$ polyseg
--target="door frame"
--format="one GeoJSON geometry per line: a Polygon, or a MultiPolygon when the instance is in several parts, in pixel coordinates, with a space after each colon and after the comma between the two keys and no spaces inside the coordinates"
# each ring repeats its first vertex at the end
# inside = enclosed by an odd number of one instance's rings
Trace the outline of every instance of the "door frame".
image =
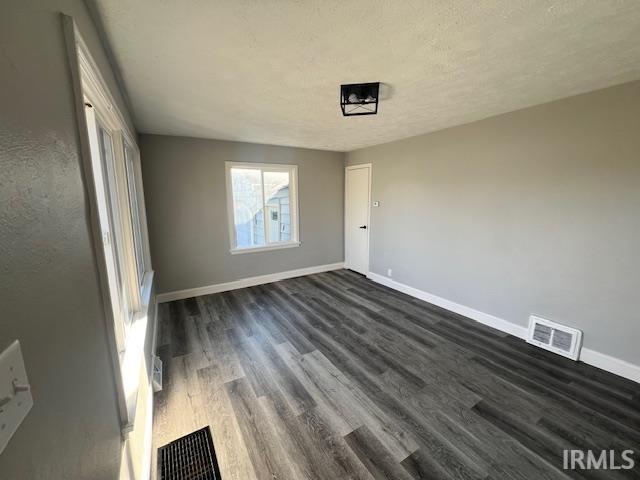
{"type": "Polygon", "coordinates": [[[360,164],[356,164],[345,167],[344,196],[344,261],[345,259],[344,265],[346,269],[350,268],[347,257],[347,191],[348,187],[347,176],[349,170],[354,170],[363,168],[367,168],[369,172],[368,191],[368,196],[367,201],[368,205],[367,212],[367,252],[366,277],[369,273],[370,257],[370,243],[371,221],[371,204],[372,182],[372,163],[364,163],[360,164]]]}

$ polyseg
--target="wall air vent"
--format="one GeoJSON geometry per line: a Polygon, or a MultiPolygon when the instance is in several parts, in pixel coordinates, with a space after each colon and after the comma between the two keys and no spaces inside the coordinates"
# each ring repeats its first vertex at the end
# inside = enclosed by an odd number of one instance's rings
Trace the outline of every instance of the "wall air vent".
{"type": "Polygon", "coordinates": [[[153,391],[154,393],[158,392],[162,390],[163,380],[163,365],[161,359],[157,356],[153,356],[153,368],[152,379],[153,391]]]}
{"type": "Polygon", "coordinates": [[[159,448],[157,453],[158,461],[158,480],[221,480],[221,478],[213,443],[209,426],[187,435],[159,448]]]}
{"type": "Polygon", "coordinates": [[[582,332],[577,329],[558,324],[554,322],[538,317],[531,315],[529,321],[529,325],[527,342],[566,357],[576,360],[579,358],[582,341],[582,332]]]}

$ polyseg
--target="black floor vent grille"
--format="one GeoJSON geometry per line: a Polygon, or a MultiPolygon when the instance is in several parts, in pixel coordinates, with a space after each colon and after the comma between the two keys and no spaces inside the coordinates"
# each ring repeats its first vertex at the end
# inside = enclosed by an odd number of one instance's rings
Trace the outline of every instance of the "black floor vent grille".
{"type": "Polygon", "coordinates": [[[158,449],[158,480],[221,480],[211,434],[209,426],[178,439],[158,449]]]}

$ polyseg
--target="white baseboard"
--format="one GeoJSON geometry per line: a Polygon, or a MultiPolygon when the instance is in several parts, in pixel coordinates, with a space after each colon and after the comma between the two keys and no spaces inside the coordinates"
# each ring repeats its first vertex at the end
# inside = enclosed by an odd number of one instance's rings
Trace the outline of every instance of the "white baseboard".
{"type": "Polygon", "coordinates": [[[640,366],[631,363],[624,360],[620,359],[583,347],[580,356],[580,361],[636,382],[640,383],[640,366]]]}
{"type": "Polygon", "coordinates": [[[401,283],[379,274],[369,272],[367,277],[376,282],[407,294],[414,297],[477,321],[481,323],[523,339],[527,339],[527,328],[515,324],[489,314],[464,306],[443,298],[401,283]]]}
{"type": "Polygon", "coordinates": [[[227,291],[237,289],[270,283],[286,279],[344,268],[344,262],[309,267],[270,274],[246,278],[229,282],[194,288],[164,293],[157,296],[158,303],[162,303],[177,300],[227,291]]]}
{"type": "MultiPolygon", "coordinates": [[[[376,282],[419,299],[446,309],[522,339],[527,339],[527,328],[497,317],[457,303],[401,283],[376,273],[370,272],[367,277],[376,282]]],[[[582,347],[580,361],[636,382],[640,383],[640,366],[628,362],[587,348],[582,347]]]]}

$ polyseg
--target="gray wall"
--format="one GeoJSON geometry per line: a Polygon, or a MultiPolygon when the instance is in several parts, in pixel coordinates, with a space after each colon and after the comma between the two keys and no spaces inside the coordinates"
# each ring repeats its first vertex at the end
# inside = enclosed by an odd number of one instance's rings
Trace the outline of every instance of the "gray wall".
{"type": "Polygon", "coordinates": [[[392,267],[394,280],[526,327],[531,312],[585,330],[584,346],[640,365],[640,323],[639,319],[640,259],[640,82],[635,82],[413,138],[351,152],[347,156],[348,164],[373,162],[372,197],[382,204],[372,210],[370,270],[383,275],[392,267]]]}
{"type": "Polygon", "coordinates": [[[115,479],[119,473],[121,450],[119,419],[105,333],[105,326],[81,166],[71,80],[59,11],[73,16],[112,91],[116,91],[114,80],[91,19],[82,1],[50,0],[46,1],[4,0],[0,11],[0,273],[0,351],[15,339],[20,339],[35,403],[34,407],[0,457],[0,479],[115,479]]]}
{"type": "Polygon", "coordinates": [[[344,154],[331,152],[243,143],[167,136],[140,135],[140,144],[152,259],[157,276],[159,293],[204,286],[265,274],[343,261],[343,216],[344,154]],[[228,230],[225,178],[225,161],[298,164],[300,233],[301,247],[273,251],[231,255],[228,230]]]}

